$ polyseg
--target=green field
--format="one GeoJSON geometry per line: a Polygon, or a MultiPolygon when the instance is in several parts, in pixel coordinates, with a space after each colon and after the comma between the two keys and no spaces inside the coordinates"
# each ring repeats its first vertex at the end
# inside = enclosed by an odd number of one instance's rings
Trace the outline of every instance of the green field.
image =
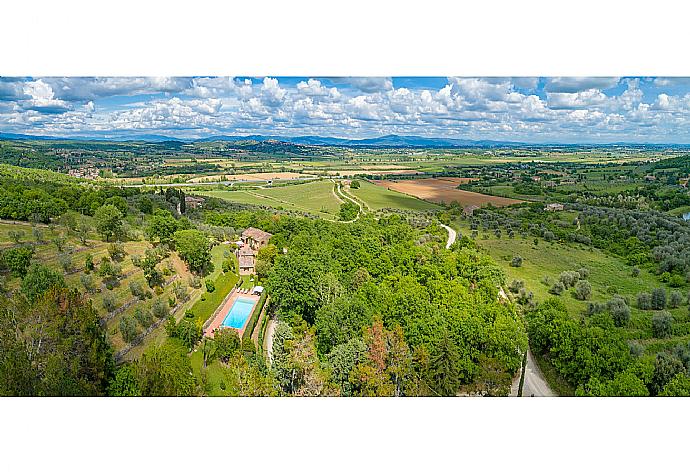
{"type": "Polygon", "coordinates": [[[318,180],[320,181],[270,188],[261,188],[232,191],[228,190],[201,191],[197,194],[219,198],[233,202],[272,207],[272,208],[311,213],[327,219],[336,219],[341,203],[333,194],[333,183],[329,180],[318,180]]]}
{"type": "Polygon", "coordinates": [[[378,210],[386,208],[420,211],[440,209],[440,206],[411,196],[364,181],[360,181],[360,189],[349,189],[350,194],[361,199],[371,210],[378,210]]]}

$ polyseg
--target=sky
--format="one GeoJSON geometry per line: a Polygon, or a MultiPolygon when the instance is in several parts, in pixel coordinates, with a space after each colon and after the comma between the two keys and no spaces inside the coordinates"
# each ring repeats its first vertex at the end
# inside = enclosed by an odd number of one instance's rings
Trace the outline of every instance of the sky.
{"type": "Polygon", "coordinates": [[[220,135],[324,136],[346,138],[368,138],[392,134],[482,140],[503,140],[533,143],[690,143],[690,78],[636,77],[478,77],[350,77],[344,78],[284,77],[0,77],[0,133],[69,137],[121,138],[154,135],[191,139],[220,135]]]}

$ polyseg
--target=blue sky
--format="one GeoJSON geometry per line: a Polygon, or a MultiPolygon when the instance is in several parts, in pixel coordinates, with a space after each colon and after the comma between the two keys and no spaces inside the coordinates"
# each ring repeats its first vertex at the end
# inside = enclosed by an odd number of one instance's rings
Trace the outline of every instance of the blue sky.
{"type": "Polygon", "coordinates": [[[690,79],[649,77],[546,77],[491,78],[449,77],[276,77],[118,77],[78,78],[44,77],[0,78],[0,132],[58,136],[129,137],[145,134],[153,134],[184,138],[196,138],[214,135],[243,135],[256,134],[289,136],[314,135],[353,138],[366,138],[390,134],[535,142],[592,143],[621,142],[690,143],[690,79]]]}

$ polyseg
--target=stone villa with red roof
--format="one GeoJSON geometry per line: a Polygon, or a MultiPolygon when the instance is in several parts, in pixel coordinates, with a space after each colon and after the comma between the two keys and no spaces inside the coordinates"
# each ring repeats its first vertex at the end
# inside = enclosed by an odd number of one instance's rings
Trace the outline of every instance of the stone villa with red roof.
{"type": "Polygon", "coordinates": [[[251,227],[242,232],[241,237],[242,246],[237,250],[236,254],[238,259],[239,271],[239,275],[250,275],[255,274],[256,257],[258,250],[267,245],[272,234],[256,228],[251,227]]]}

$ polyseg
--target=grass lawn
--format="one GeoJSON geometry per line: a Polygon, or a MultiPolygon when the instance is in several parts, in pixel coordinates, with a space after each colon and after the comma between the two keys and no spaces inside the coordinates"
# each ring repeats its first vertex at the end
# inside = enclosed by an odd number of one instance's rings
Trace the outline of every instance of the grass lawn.
{"type": "Polygon", "coordinates": [[[367,206],[373,210],[379,210],[385,208],[420,211],[440,209],[440,206],[417,198],[364,181],[360,180],[360,189],[350,189],[349,193],[363,201],[367,206]]]}
{"type": "Polygon", "coordinates": [[[225,274],[221,273],[214,281],[216,289],[212,292],[205,292],[191,308],[190,310],[194,315],[194,321],[204,324],[218,307],[237,282],[238,276],[233,273],[229,273],[225,274]]]}

